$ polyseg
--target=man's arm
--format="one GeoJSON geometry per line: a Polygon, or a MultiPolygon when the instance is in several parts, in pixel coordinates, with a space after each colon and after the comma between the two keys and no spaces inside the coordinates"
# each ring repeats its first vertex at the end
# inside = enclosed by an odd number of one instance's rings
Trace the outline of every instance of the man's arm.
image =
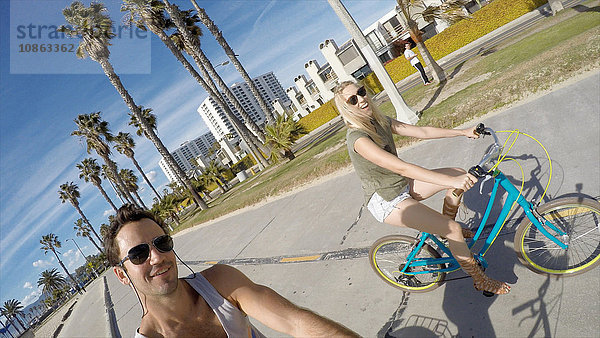
{"type": "Polygon", "coordinates": [[[249,279],[240,271],[232,267],[224,265],[216,265],[206,271],[205,276],[222,295],[237,306],[244,312],[274,330],[297,337],[358,337],[358,335],[345,327],[327,318],[321,316],[309,310],[295,305],[268,287],[256,284],[249,279]]]}

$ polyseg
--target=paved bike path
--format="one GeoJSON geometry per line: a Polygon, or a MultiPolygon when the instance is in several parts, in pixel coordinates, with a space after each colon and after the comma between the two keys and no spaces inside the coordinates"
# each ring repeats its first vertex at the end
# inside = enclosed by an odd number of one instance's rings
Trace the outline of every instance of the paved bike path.
{"type": "MultiPolygon", "coordinates": [[[[299,305],[307,307],[344,324],[366,337],[389,336],[594,336],[600,329],[597,319],[600,315],[600,269],[572,278],[557,279],[534,274],[518,263],[512,248],[514,222],[506,226],[488,254],[489,275],[513,284],[513,291],[507,296],[486,298],[474,290],[470,278],[450,281],[438,289],[426,294],[406,294],[385,284],[372,272],[364,253],[347,259],[307,259],[331,252],[351,252],[357,248],[364,250],[378,238],[393,233],[415,234],[413,230],[396,228],[376,222],[366,211],[356,225],[349,230],[363,201],[358,177],[352,172],[264,205],[192,230],[175,238],[176,250],[183,260],[199,263],[191,266],[195,270],[203,270],[206,262],[228,260],[255,281],[269,286],[299,305]],[[280,260],[275,264],[238,264],[259,259],[280,260]],[[281,258],[301,257],[304,261],[281,265],[281,258]]],[[[600,178],[597,171],[600,151],[600,98],[600,72],[585,79],[513,108],[479,119],[496,130],[518,129],[534,136],[546,146],[552,157],[554,171],[547,195],[555,197],[578,191],[591,196],[600,196],[600,178]]],[[[479,160],[490,140],[453,139],[422,142],[399,153],[401,158],[429,168],[444,166],[469,167],[479,160]]],[[[548,176],[548,163],[541,149],[535,142],[521,136],[510,153],[519,159],[526,181],[523,192],[527,200],[539,195],[536,191],[545,187],[548,176]]],[[[121,334],[128,335],[138,326],[141,311],[131,290],[119,284],[113,276],[108,276],[109,284],[121,334]]],[[[477,186],[465,194],[465,205],[471,210],[458,218],[469,225],[479,219],[485,203],[478,193],[477,186]]],[[[521,176],[520,168],[508,161],[502,169],[516,184],[521,176]]],[[[441,209],[441,196],[436,196],[425,203],[433,208],[441,209]]],[[[258,327],[269,336],[281,336],[258,323],[258,327]]],[[[448,275],[451,279],[465,276],[460,272],[448,275]]],[[[180,267],[181,275],[189,273],[185,267],[180,267]]]]}

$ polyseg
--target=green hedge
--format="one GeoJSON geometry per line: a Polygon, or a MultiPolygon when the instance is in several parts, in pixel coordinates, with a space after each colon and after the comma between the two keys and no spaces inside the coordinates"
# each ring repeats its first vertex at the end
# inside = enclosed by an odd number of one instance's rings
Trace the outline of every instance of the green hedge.
{"type": "MultiPolygon", "coordinates": [[[[473,14],[471,19],[462,20],[429,39],[425,43],[432,57],[437,60],[451,53],[502,26],[535,9],[548,2],[546,0],[495,0],[473,14]]],[[[392,79],[395,83],[416,72],[415,68],[411,66],[402,56],[392,60],[385,66],[392,79]]],[[[365,80],[366,83],[376,83],[378,82],[374,73],[370,73],[365,80]]],[[[412,50],[419,55],[419,59],[423,60],[417,47],[412,50]]],[[[382,90],[376,86],[371,88],[377,93],[382,90]]]]}
{"type": "Polygon", "coordinates": [[[246,155],[246,156],[236,163],[231,166],[231,170],[232,174],[236,174],[253,166],[257,163],[251,155],[246,155]]]}
{"type": "Polygon", "coordinates": [[[308,133],[334,118],[339,115],[333,99],[330,100],[307,115],[301,118],[298,123],[302,125],[308,133]]]}

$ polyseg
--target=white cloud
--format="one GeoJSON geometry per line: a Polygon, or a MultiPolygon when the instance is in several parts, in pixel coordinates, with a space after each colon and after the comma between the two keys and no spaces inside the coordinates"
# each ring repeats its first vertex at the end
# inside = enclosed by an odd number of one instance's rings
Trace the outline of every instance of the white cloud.
{"type": "Polygon", "coordinates": [[[155,180],[157,175],[156,171],[153,170],[147,173],[146,174],[147,177],[151,183],[154,183],[155,180]]]}
{"type": "Polygon", "coordinates": [[[36,290],[32,292],[28,295],[24,297],[21,301],[21,305],[24,307],[26,307],[31,304],[35,302],[39,297],[42,293],[42,289],[41,287],[36,290]]]}
{"type": "Polygon", "coordinates": [[[32,265],[35,267],[39,268],[43,268],[48,267],[53,265],[53,261],[56,259],[53,257],[52,257],[48,260],[40,260],[42,259],[33,262],[32,265]]]}
{"type": "Polygon", "coordinates": [[[112,215],[114,214],[114,210],[112,209],[108,209],[103,212],[103,217],[109,217],[107,216],[112,215]]]}
{"type": "Polygon", "coordinates": [[[25,288],[32,289],[33,287],[31,283],[30,282],[26,282],[23,286],[23,288],[25,288]]]}

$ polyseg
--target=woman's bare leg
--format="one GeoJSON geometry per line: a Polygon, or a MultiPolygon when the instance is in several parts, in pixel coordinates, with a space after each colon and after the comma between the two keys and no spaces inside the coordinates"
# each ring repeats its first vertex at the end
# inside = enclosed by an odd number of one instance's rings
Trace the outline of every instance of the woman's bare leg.
{"type": "MultiPolygon", "coordinates": [[[[449,188],[436,184],[413,180],[410,184],[410,194],[415,200],[420,201],[430,197],[435,194],[443,190],[446,190],[442,212],[442,214],[453,220],[454,220],[459,207],[462,196],[457,196],[453,194],[453,188],[449,188]]],[[[460,168],[441,168],[431,170],[451,176],[459,176],[464,174],[467,172],[460,168]]],[[[471,238],[475,235],[469,229],[463,229],[462,231],[464,237],[471,238]]]]}
{"type": "Polygon", "coordinates": [[[447,238],[449,248],[453,255],[457,258],[467,259],[471,257],[470,251],[464,240],[461,227],[457,222],[449,219],[438,212],[426,206],[411,198],[398,203],[396,209],[383,221],[388,224],[398,226],[404,226],[418,230],[434,234],[438,234],[447,238]]]}
{"type": "Polygon", "coordinates": [[[449,249],[463,270],[473,278],[475,288],[478,290],[487,291],[498,294],[505,294],[509,292],[511,288],[507,284],[490,278],[483,272],[474,259],[466,243],[465,243],[460,225],[456,222],[413,199],[409,198],[399,203],[389,216],[383,221],[388,224],[399,226],[406,226],[421,231],[441,235],[447,238],[449,249]]]}

